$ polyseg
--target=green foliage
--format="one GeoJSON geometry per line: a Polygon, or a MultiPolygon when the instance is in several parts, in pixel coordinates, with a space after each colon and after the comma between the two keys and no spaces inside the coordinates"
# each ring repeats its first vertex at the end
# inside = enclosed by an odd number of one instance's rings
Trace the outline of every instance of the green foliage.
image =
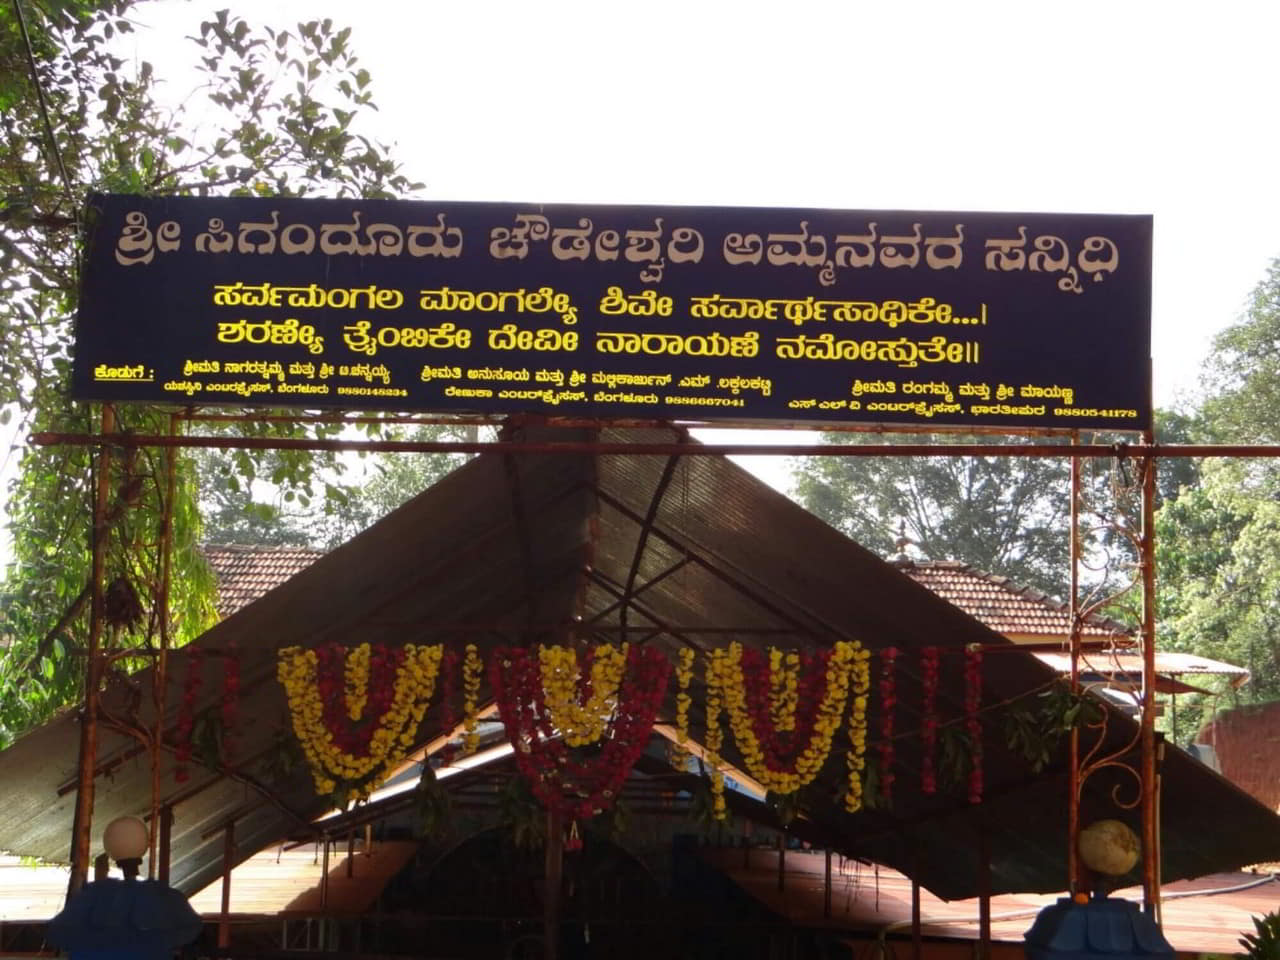
{"type": "MultiPolygon", "coordinates": [[[[1070,462],[1065,458],[994,457],[825,457],[799,459],[792,464],[796,490],[802,505],[868,549],[884,557],[900,553],[899,531],[919,553],[934,561],[959,561],[1059,596],[1068,580],[1070,494],[1070,462]]],[[[1089,462],[1086,489],[1097,503],[1111,506],[1113,464],[1089,462]]],[[[930,436],[889,435],[885,443],[986,443],[991,438],[947,434],[930,436]]],[[[1131,552],[1104,529],[1097,538],[1098,580],[1113,576],[1107,551],[1119,546],[1122,556],[1131,552]]],[[[844,442],[844,435],[828,434],[824,442],[844,442]]],[[[999,441],[1013,443],[1028,442],[1014,438],[999,441]]]]}
{"type": "Polygon", "coordinates": [[[416,834],[419,838],[434,838],[445,832],[450,825],[452,813],[452,803],[448,791],[439,781],[429,761],[422,764],[422,772],[415,790],[416,834]]]}
{"type": "Polygon", "coordinates": [[[1255,929],[1254,933],[1245,933],[1238,941],[1244,949],[1244,953],[1236,955],[1251,960],[1280,960],[1280,912],[1273,911],[1261,917],[1252,917],[1255,929]]]}
{"type": "Polygon", "coordinates": [[[1033,773],[1039,773],[1051,763],[1064,738],[1074,729],[1098,722],[1102,715],[1102,708],[1097,702],[1082,694],[1073,693],[1065,683],[1059,683],[1042,692],[1030,703],[1014,702],[1003,713],[1006,746],[1014,753],[1024,759],[1033,773]]]}
{"type": "MultiPolygon", "coordinates": [[[[1204,677],[1196,685],[1230,697],[1224,706],[1280,699],[1280,463],[1273,459],[1209,459],[1159,512],[1156,525],[1161,648],[1189,652],[1247,667],[1250,681],[1239,689],[1230,688],[1222,677],[1204,677]]],[[[1204,369],[1205,398],[1201,409],[1183,416],[1185,433],[1196,441],[1230,443],[1280,443],[1280,317],[1280,263],[1277,259],[1252,294],[1242,318],[1217,336],[1204,369]]],[[[1178,698],[1177,742],[1189,743],[1198,728],[1209,721],[1219,698],[1194,695],[1178,698]]]]}
{"type": "MultiPolygon", "coordinates": [[[[0,342],[0,412],[19,416],[19,431],[89,432],[99,423],[99,410],[67,401],[81,239],[79,205],[89,191],[153,194],[269,194],[386,197],[419,188],[399,172],[386,147],[360,133],[360,116],[372,107],[370,77],[348,46],[349,32],[324,19],[285,30],[258,29],[224,11],[195,29],[193,57],[204,81],[192,108],[164,109],[155,98],[158,79],[147,62],[129,66],[112,52],[111,39],[132,29],[128,17],[141,0],[55,0],[41,4],[21,0],[37,65],[33,78],[12,4],[0,6],[0,342]]],[[[0,587],[0,745],[75,697],[81,683],[94,483],[92,458],[84,447],[39,447],[26,450],[7,499],[15,556],[0,587]]],[[[200,491],[198,463],[183,456],[177,465],[169,623],[159,624],[155,611],[161,577],[156,559],[166,490],[164,456],[143,452],[115,458],[110,479],[107,582],[122,576],[142,600],[146,614],[139,626],[110,632],[108,646],[155,645],[162,629],[179,644],[209,626],[214,584],[197,551],[201,505],[215,495],[200,491]]],[[[335,513],[351,496],[339,483],[317,479],[337,461],[295,453],[268,456],[230,454],[230,472],[217,475],[219,483],[248,489],[264,469],[285,499],[320,496],[335,513]]],[[[333,436],[338,426],[259,424],[226,424],[219,432],[255,435],[333,436]]],[[[117,411],[119,429],[142,433],[168,432],[169,413],[124,406],[117,411]]]]}
{"type": "Polygon", "coordinates": [[[546,813],[520,774],[512,774],[497,797],[498,819],[509,830],[511,840],[517,850],[528,851],[540,849],[544,846],[546,835],[546,813]]]}
{"type": "Polygon", "coordinates": [[[1252,292],[1242,318],[1215,336],[1211,354],[1205,365],[1203,381],[1207,396],[1204,406],[1204,421],[1212,435],[1231,443],[1274,443],[1280,440],[1280,261],[1279,257],[1269,265],[1266,275],[1252,292]]]}

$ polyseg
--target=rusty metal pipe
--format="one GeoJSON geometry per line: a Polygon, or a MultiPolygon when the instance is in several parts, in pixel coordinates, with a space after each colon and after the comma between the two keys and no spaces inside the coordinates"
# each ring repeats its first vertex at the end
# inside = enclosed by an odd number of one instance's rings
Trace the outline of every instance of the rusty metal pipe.
{"type": "MultiPolygon", "coordinates": [[[[102,668],[100,644],[104,610],[103,580],[108,532],[106,518],[110,483],[111,447],[105,444],[100,451],[92,523],[91,610],[85,671],[85,691],[81,727],[76,800],[74,809],[71,859],[72,867],[68,885],[68,899],[80,890],[87,880],[90,856],[97,759],[97,723],[98,697],[102,668]]],[[[101,416],[101,429],[104,437],[115,430],[114,408],[105,404],[101,416]]]]}
{"type": "Polygon", "coordinates": [[[810,444],[763,445],[754,443],[708,444],[597,442],[532,443],[507,441],[471,442],[376,440],[372,441],[302,438],[178,436],[135,434],[112,435],[41,432],[30,435],[30,443],[39,446],[76,445],[81,446],[106,445],[124,448],[149,447],[181,447],[227,449],[290,450],[407,453],[524,454],[690,456],[852,456],[970,457],[979,456],[1107,458],[1111,457],[1202,458],[1206,457],[1261,458],[1280,457],[1280,445],[1094,444],[1071,446],[1064,444],[810,444]]]}

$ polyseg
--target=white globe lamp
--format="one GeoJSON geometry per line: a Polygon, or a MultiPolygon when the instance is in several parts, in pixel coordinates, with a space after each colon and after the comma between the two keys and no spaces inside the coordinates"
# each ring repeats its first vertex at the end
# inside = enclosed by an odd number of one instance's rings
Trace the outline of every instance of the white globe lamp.
{"type": "Polygon", "coordinates": [[[149,834],[146,824],[139,818],[132,816],[123,816],[115,819],[108,824],[103,835],[103,844],[108,856],[118,864],[128,880],[136,878],[142,858],[148,850],[149,834]]]}

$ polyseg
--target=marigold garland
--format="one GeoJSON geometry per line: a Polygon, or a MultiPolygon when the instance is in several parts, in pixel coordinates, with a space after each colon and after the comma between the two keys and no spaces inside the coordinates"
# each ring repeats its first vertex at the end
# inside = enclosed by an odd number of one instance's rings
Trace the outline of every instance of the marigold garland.
{"type": "Polygon", "coordinates": [[[710,772],[713,818],[721,822],[727,817],[727,808],[724,793],[724,777],[720,767],[720,753],[723,741],[723,731],[721,727],[721,716],[724,701],[722,687],[722,678],[729,667],[724,662],[728,655],[728,650],[719,649],[711,651],[710,660],[706,664],[706,698],[705,713],[706,731],[704,740],[705,756],[710,772]]]}
{"type": "Polygon", "coordinates": [[[852,667],[851,696],[852,703],[848,721],[850,746],[846,756],[846,763],[848,774],[848,787],[845,797],[845,810],[850,813],[857,813],[862,808],[863,786],[863,776],[868,729],[867,712],[870,687],[870,652],[857,645],[852,667]]]}
{"type": "Polygon", "coordinates": [[[478,713],[477,709],[482,678],[484,670],[484,663],[475,644],[466,644],[463,666],[464,722],[464,738],[463,749],[464,755],[473,754],[478,746],[479,739],[478,730],[478,713]]]}
{"type": "Polygon", "coordinates": [[[713,652],[708,685],[720,694],[737,746],[748,772],[769,791],[784,795],[794,793],[817,777],[829,754],[833,737],[840,725],[850,689],[851,671],[858,650],[854,644],[842,640],[828,650],[810,651],[792,656],[774,650],[766,657],[761,651],[734,643],[726,650],[713,652]],[[782,674],[781,682],[775,682],[775,665],[782,674]]]}
{"type": "Polygon", "coordinates": [[[345,694],[348,718],[353,722],[359,721],[366,705],[369,679],[371,649],[368,644],[363,644],[348,651],[345,658],[345,694]]]}
{"type": "Polygon", "coordinates": [[[544,701],[552,724],[570,747],[579,747],[595,743],[604,735],[607,722],[615,707],[626,661],[626,651],[621,647],[602,645],[587,649],[584,669],[580,669],[577,651],[571,647],[542,645],[537,649],[544,701]]]}
{"type": "Polygon", "coordinates": [[[279,651],[277,676],[286,691],[293,727],[311,769],[317,794],[332,794],[341,783],[352,788],[357,797],[365,797],[390,773],[412,746],[435,687],[441,661],[442,647],[409,645],[392,649],[364,644],[350,651],[336,643],[316,649],[286,648],[279,651]],[[355,726],[350,722],[351,710],[346,696],[350,674],[347,668],[353,653],[358,665],[368,657],[368,679],[362,692],[365,706],[355,726]]]}
{"type": "Polygon", "coordinates": [[[677,680],[676,713],[676,726],[677,738],[670,751],[672,765],[679,770],[685,770],[690,753],[687,747],[689,728],[689,713],[692,703],[692,699],[688,691],[692,680],[695,655],[694,648],[684,647],[679,651],[674,669],[677,680]]]}
{"type": "Polygon", "coordinates": [[[569,653],[577,663],[576,652],[559,650],[548,655],[544,646],[534,655],[522,648],[500,648],[494,652],[490,670],[490,680],[503,724],[514,750],[517,765],[544,806],[569,818],[589,818],[612,805],[635,761],[647,746],[656,712],[664,697],[671,666],[658,649],[624,644],[619,648],[597,647],[586,671],[580,671],[581,689],[568,690],[569,653]],[[555,726],[553,715],[582,724],[574,730],[573,740],[598,745],[590,754],[572,753],[568,732],[555,726]],[[593,703],[610,711],[602,724],[584,714],[593,703]],[[624,668],[611,696],[601,686],[610,687],[616,656],[624,668]],[[584,736],[599,729],[601,734],[592,741],[584,741],[584,736]],[[553,689],[544,689],[549,677],[553,689]]]}

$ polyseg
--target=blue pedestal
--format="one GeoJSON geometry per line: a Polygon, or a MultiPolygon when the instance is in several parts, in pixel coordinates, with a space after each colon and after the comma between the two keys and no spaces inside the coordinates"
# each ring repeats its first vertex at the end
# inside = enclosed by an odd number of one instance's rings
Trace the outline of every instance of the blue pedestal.
{"type": "Polygon", "coordinates": [[[1096,897],[1083,904],[1064,898],[1043,909],[1025,935],[1025,950],[1029,960],[1085,960],[1089,958],[1107,958],[1114,960],[1129,958],[1172,958],[1175,952],[1153,920],[1141,911],[1136,903],[1127,900],[1096,897]]]}
{"type": "Polygon", "coordinates": [[[194,940],[201,931],[202,921],[179,892],[155,881],[127,881],[108,879],[86,884],[48,925],[48,939],[51,944],[70,953],[72,960],[170,960],[175,949],[194,940]]]}

